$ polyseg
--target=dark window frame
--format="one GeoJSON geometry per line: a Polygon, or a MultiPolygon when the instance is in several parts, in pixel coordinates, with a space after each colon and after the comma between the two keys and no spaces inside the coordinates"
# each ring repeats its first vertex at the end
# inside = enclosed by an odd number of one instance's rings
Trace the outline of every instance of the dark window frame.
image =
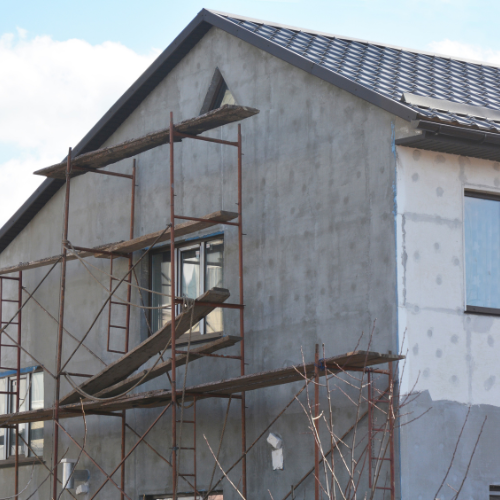
{"type": "Polygon", "coordinates": [[[200,111],[200,115],[204,114],[213,109],[213,105],[217,97],[220,92],[221,87],[224,81],[223,77],[218,67],[216,67],[209,87],[200,111]]]}
{"type": "MultiPolygon", "coordinates": [[[[175,249],[178,255],[183,248],[187,249],[192,246],[196,245],[200,246],[210,241],[221,239],[224,241],[224,251],[223,258],[225,263],[225,235],[223,231],[204,235],[198,237],[185,239],[175,243],[175,249]]],[[[170,244],[166,244],[158,247],[151,251],[148,259],[149,273],[149,289],[153,291],[153,259],[155,255],[171,250],[170,244]]],[[[221,332],[199,334],[201,339],[193,338],[192,343],[202,341],[206,341],[221,337],[224,335],[223,331],[221,332]]],[[[153,318],[154,310],[149,310],[148,321],[151,328],[151,331],[154,335],[154,323],[153,318]]],[[[179,285],[179,273],[180,259],[176,258],[176,289],[179,285]]],[[[149,306],[153,306],[153,294],[149,292],[149,306]]],[[[181,337],[177,343],[179,346],[185,343],[181,337]]]]}
{"type": "MultiPolygon", "coordinates": [[[[3,452],[3,456],[0,456],[0,468],[13,467],[15,464],[15,453],[11,453],[10,428],[4,428],[4,444],[5,448],[3,452]]],[[[28,411],[32,411],[33,399],[33,384],[32,377],[36,374],[44,373],[42,368],[38,367],[29,371],[22,372],[20,376],[21,380],[25,378],[29,388],[26,393],[28,400],[28,411]]],[[[19,454],[19,465],[27,465],[38,464],[43,458],[43,449],[41,455],[34,455],[24,443],[21,439],[19,444],[24,448],[26,453],[19,454]]],[[[0,380],[7,379],[6,389],[10,390],[11,383],[17,379],[17,375],[5,372],[0,374],[0,380]]],[[[32,422],[27,424],[26,436],[28,444],[33,447],[32,442],[32,425],[38,422],[32,422]]],[[[6,399],[7,412],[12,414],[12,395],[8,394],[1,394],[0,396],[6,399]]],[[[45,445],[45,434],[43,440],[45,445]]],[[[45,385],[44,380],[41,384],[45,385]]]]}
{"type": "Polygon", "coordinates": [[[496,500],[500,499],[500,485],[490,485],[489,488],[489,494],[490,492],[489,499],[492,500],[496,500]]]}
{"type": "MultiPolygon", "coordinates": [[[[167,494],[161,493],[163,494],[154,494],[144,495],[145,500],[159,500],[172,498],[172,493],[165,493],[167,494]]],[[[219,496],[223,498],[223,490],[219,491],[214,491],[210,493],[209,499],[214,499],[219,496]]],[[[194,498],[194,493],[177,493],[177,498],[194,498]]],[[[204,493],[204,490],[199,490],[199,493],[204,493]]],[[[139,497],[142,499],[144,496],[139,497]]]]}
{"type": "MultiPolygon", "coordinates": [[[[467,294],[465,290],[465,308],[464,312],[467,314],[486,315],[493,316],[500,316],[500,308],[492,308],[480,306],[474,306],[467,304],[467,294]]],[[[466,197],[480,199],[500,202],[500,194],[488,192],[468,188],[464,190],[464,200],[466,197]]],[[[465,211],[464,213],[464,269],[465,273],[464,281],[465,287],[467,286],[466,261],[466,253],[465,230],[465,211]]]]}
{"type": "MultiPolygon", "coordinates": [[[[211,82],[204,100],[200,111],[200,115],[204,114],[212,110],[219,108],[224,97],[226,90],[230,90],[222,75],[218,67],[216,67],[211,82]]],[[[229,91],[233,97],[234,100],[234,95],[229,91]]]]}

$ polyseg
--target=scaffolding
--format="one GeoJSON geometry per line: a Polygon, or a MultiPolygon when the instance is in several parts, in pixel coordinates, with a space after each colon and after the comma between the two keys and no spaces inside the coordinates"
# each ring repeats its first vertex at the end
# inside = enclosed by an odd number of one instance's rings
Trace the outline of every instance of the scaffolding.
{"type": "MultiPolygon", "coordinates": [[[[167,129],[125,143],[73,157],[71,147],[65,162],[40,170],[37,174],[65,180],[64,217],[61,253],[55,256],[18,264],[0,269],[0,365],[2,348],[16,349],[17,366],[13,367],[0,366],[1,370],[11,370],[17,374],[16,392],[6,390],[6,394],[16,396],[15,412],[0,416],[0,427],[15,430],[15,496],[19,493],[19,424],[46,421],[54,421],[52,465],[46,468],[52,473],[52,499],[59,498],[60,487],[65,488],[58,476],[60,434],[64,434],[105,476],[105,480],[92,495],[93,500],[108,482],[116,487],[122,500],[130,497],[125,490],[125,463],[140,443],[144,443],[163,461],[172,468],[172,498],[177,499],[180,478],[189,487],[195,499],[207,498],[223,480],[224,475],[208,490],[199,490],[197,482],[197,448],[196,444],[197,402],[207,398],[239,399],[241,427],[241,456],[226,473],[241,463],[241,494],[247,499],[247,454],[282,413],[264,431],[251,445],[247,447],[245,395],[248,391],[306,380],[315,382],[315,410],[317,418],[320,410],[319,379],[331,372],[366,371],[369,366],[390,363],[388,370],[373,370],[369,373],[383,373],[389,375],[389,386],[384,403],[390,405],[393,397],[392,364],[402,356],[360,351],[320,360],[317,347],[315,362],[249,375],[245,373],[244,275],[243,268],[242,138],[241,123],[237,127],[237,139],[230,141],[199,135],[206,131],[253,116],[259,111],[247,107],[227,105],[203,115],[174,125],[173,112],[167,129]],[[235,148],[237,153],[237,212],[217,211],[202,217],[177,213],[175,205],[174,160],[174,144],[186,140],[197,140],[235,148]],[[68,239],[71,178],[86,173],[91,173],[127,179],[131,182],[129,240],[91,248],[72,244],[68,239]],[[238,228],[238,302],[226,303],[229,291],[215,287],[191,302],[176,295],[176,239],[218,224],[238,228]],[[131,175],[101,169],[120,160],[133,157],[142,152],[165,144],[169,144],[170,222],[165,229],[138,237],[134,235],[136,163],[134,158],[131,175]],[[171,320],[130,351],[129,342],[132,289],[153,293],[140,286],[135,271],[138,264],[155,246],[164,242],[170,242],[170,265],[171,287],[170,300],[171,320]],[[83,337],[79,339],[70,334],[64,326],[65,318],[67,277],[66,273],[67,263],[72,260],[84,262],[87,257],[108,258],[110,262],[108,297],[83,337]],[[58,324],[56,369],[54,374],[39,360],[22,347],[21,322],[22,311],[45,280],[58,265],[61,270],[61,278],[58,319],[37,303],[58,324]],[[107,473],[82,445],[75,439],[61,423],[62,419],[75,418],[83,415],[100,415],[121,419],[121,442],[120,459],[113,472],[107,473]],[[20,393],[21,351],[32,359],[56,381],[54,407],[40,410],[19,411],[20,393]],[[69,363],[80,346],[98,358],[84,342],[98,318],[107,309],[107,351],[122,356],[94,375],[71,372],[69,363]],[[182,350],[178,348],[178,339],[216,308],[237,310],[239,314],[239,336],[225,336],[182,350]],[[239,376],[227,380],[210,382],[189,387],[179,385],[178,368],[205,357],[239,361],[239,376]],[[144,439],[169,409],[171,414],[171,457],[170,461],[144,439]],[[126,412],[135,408],[163,408],[144,433],[140,435],[127,423],[126,412]],[[131,393],[132,389],[163,374],[170,374],[170,389],[136,393],[131,393]],[[23,272],[45,266],[50,268],[33,292],[23,289],[23,272]],[[66,361],[62,359],[64,334],[77,341],[78,345],[66,361]],[[3,298],[3,280],[18,282],[17,298],[3,298]],[[112,349],[110,340],[113,329],[123,332],[124,349],[112,349]],[[123,277],[115,276],[113,265],[115,259],[128,259],[127,271],[123,277]],[[192,453],[192,470],[179,470],[180,453],[192,453]],[[2,314],[2,305],[7,302],[16,303],[17,313],[8,320],[2,314]],[[113,323],[112,309],[123,308],[125,312],[124,324],[113,323]],[[129,451],[125,447],[127,429],[139,438],[129,451]],[[134,374],[144,363],[161,353],[153,367],[134,374]],[[61,395],[62,376],[74,387],[68,394],[61,395]],[[115,293],[123,285],[127,288],[126,301],[116,300],[115,293]],[[215,352],[238,345],[239,355],[226,355],[215,352]],[[191,446],[184,446],[180,436],[191,433],[191,446]],[[9,325],[17,326],[17,338],[12,337],[6,330],[9,325]],[[184,402],[192,402],[191,416],[185,417],[184,402]],[[133,252],[146,250],[134,264],[133,252]],[[71,377],[86,379],[82,384],[74,384],[71,377]],[[120,470],[120,482],[115,481],[112,476],[120,470]],[[7,336],[11,343],[4,344],[1,336],[7,336]],[[170,358],[162,358],[169,350],[170,358]],[[29,296],[23,301],[23,291],[29,296]]],[[[315,500],[320,499],[319,456],[318,443],[315,439],[314,468],[296,484],[297,488],[313,471],[315,476],[315,500]]],[[[394,480],[394,445],[391,431],[390,457],[391,500],[395,499],[394,480]]],[[[369,413],[378,404],[369,391],[369,413]]],[[[370,462],[370,487],[372,487],[372,467],[370,462]]],[[[374,426],[370,425],[370,433],[376,432],[374,426]]]]}

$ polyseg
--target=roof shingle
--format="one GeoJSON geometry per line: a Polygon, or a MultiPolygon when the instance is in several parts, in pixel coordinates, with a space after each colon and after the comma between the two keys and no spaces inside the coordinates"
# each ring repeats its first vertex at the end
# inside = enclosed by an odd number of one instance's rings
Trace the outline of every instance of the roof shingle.
{"type": "MultiPolygon", "coordinates": [[[[234,17],[218,13],[224,18],[315,63],[352,80],[395,101],[401,101],[403,93],[407,93],[500,110],[500,68],[476,63],[456,60],[438,55],[434,56],[403,49],[392,48],[377,44],[300,30],[296,30],[234,17]]],[[[476,116],[466,116],[408,104],[422,118],[460,126],[470,127],[493,132],[500,132],[500,120],[489,120],[476,116]]]]}

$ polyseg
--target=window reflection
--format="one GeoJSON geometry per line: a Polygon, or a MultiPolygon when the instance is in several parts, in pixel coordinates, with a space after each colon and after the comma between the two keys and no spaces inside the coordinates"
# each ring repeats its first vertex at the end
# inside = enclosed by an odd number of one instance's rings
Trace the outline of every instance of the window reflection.
{"type": "MultiPolygon", "coordinates": [[[[214,287],[223,287],[223,239],[218,240],[214,240],[206,243],[206,264],[205,291],[206,291],[214,287]]],[[[215,310],[206,317],[206,333],[223,332],[223,314],[221,308],[215,310]]]]}
{"type": "Polygon", "coordinates": [[[466,267],[466,295],[467,305],[488,308],[500,308],[500,201],[495,200],[478,198],[467,195],[465,199],[465,245],[466,267]]]}
{"type": "MultiPolygon", "coordinates": [[[[177,257],[176,261],[177,273],[176,282],[177,296],[195,299],[205,292],[215,287],[223,287],[224,273],[224,244],[223,237],[185,246],[179,246],[176,250],[177,257]]],[[[152,294],[152,303],[153,307],[168,306],[163,309],[152,309],[152,329],[154,333],[171,319],[170,299],[171,289],[171,275],[170,270],[171,258],[170,249],[152,255],[151,265],[152,279],[152,290],[165,295],[152,294]]],[[[197,325],[193,325],[193,333],[205,334],[223,332],[223,314],[222,309],[216,309],[197,325]]]]}

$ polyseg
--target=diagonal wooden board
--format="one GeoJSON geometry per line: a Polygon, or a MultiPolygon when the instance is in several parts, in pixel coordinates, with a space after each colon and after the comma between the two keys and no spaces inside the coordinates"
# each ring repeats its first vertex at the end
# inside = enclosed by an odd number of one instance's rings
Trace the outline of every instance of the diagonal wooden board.
{"type": "MultiPolygon", "coordinates": [[[[227,396],[245,391],[250,391],[304,380],[304,376],[311,377],[314,373],[314,363],[304,364],[215,382],[211,382],[186,388],[185,401],[210,397],[227,396]]],[[[116,411],[135,408],[150,408],[164,406],[172,401],[172,393],[168,390],[156,390],[137,394],[107,403],[97,402],[87,402],[82,404],[86,415],[107,411],[116,411]]],[[[322,362],[331,372],[352,371],[360,371],[365,367],[394,362],[404,359],[404,356],[385,354],[375,352],[357,351],[322,360],[322,362]]],[[[41,421],[47,421],[53,419],[54,408],[49,408],[12,414],[0,415],[0,426],[41,421]]],[[[73,404],[60,407],[60,418],[72,418],[82,416],[81,404],[73,404]]],[[[320,370],[319,375],[325,376],[326,370],[320,370]]]]}
{"type": "MultiPolygon", "coordinates": [[[[156,354],[164,350],[171,337],[171,320],[153,335],[113,363],[109,365],[100,372],[87,380],[78,387],[87,393],[93,395],[106,388],[119,382],[128,377],[156,354]]],[[[194,313],[188,309],[175,318],[175,333],[177,339],[189,329],[192,322],[193,326],[216,308],[212,305],[203,305],[203,302],[218,303],[223,303],[230,295],[228,290],[220,288],[213,288],[195,300],[194,313]]],[[[60,401],[61,405],[69,404],[78,402],[81,397],[79,392],[75,388],[60,401]]]]}
{"type": "MultiPolygon", "coordinates": [[[[170,129],[163,130],[149,134],[140,138],[127,141],[114,146],[93,151],[78,156],[71,161],[73,167],[98,169],[170,142],[170,129]]],[[[191,119],[186,120],[174,125],[175,131],[190,135],[197,135],[209,130],[258,114],[259,110],[249,107],[233,105],[225,105],[220,108],[191,119]]],[[[36,171],[34,174],[53,178],[65,179],[66,161],[36,171]]],[[[87,173],[76,169],[71,173],[71,177],[87,173]]]]}
{"type": "MultiPolygon", "coordinates": [[[[95,250],[103,250],[109,252],[114,252],[120,254],[127,254],[150,246],[159,238],[157,243],[161,243],[170,240],[171,232],[169,228],[167,231],[162,230],[144,235],[133,239],[116,243],[110,243],[98,247],[94,247],[95,250]]],[[[175,237],[181,237],[207,228],[211,226],[216,225],[220,222],[227,222],[233,220],[239,216],[236,212],[217,211],[201,217],[207,221],[189,221],[176,225],[174,229],[175,237]]],[[[37,260],[26,262],[22,262],[18,264],[2,268],[0,268],[0,275],[51,265],[55,264],[62,256],[58,255],[37,260]]],[[[107,257],[103,254],[97,254],[93,252],[81,251],[77,255],[83,259],[90,256],[103,257],[107,257]]],[[[75,260],[78,258],[71,252],[67,255],[67,260],[75,260]]]]}
{"type": "MultiPolygon", "coordinates": [[[[142,371],[110,387],[104,389],[95,395],[100,398],[112,397],[121,394],[128,390],[140,381],[144,377],[141,383],[145,383],[166,373],[171,370],[171,358],[159,364],[146,376],[147,370],[142,371]]],[[[234,345],[240,341],[242,337],[234,336],[225,336],[196,348],[189,349],[189,360],[192,361],[196,359],[202,358],[204,354],[211,354],[217,351],[234,345]]],[[[186,354],[176,355],[176,366],[179,367],[185,364],[187,358],[186,354]]]]}

